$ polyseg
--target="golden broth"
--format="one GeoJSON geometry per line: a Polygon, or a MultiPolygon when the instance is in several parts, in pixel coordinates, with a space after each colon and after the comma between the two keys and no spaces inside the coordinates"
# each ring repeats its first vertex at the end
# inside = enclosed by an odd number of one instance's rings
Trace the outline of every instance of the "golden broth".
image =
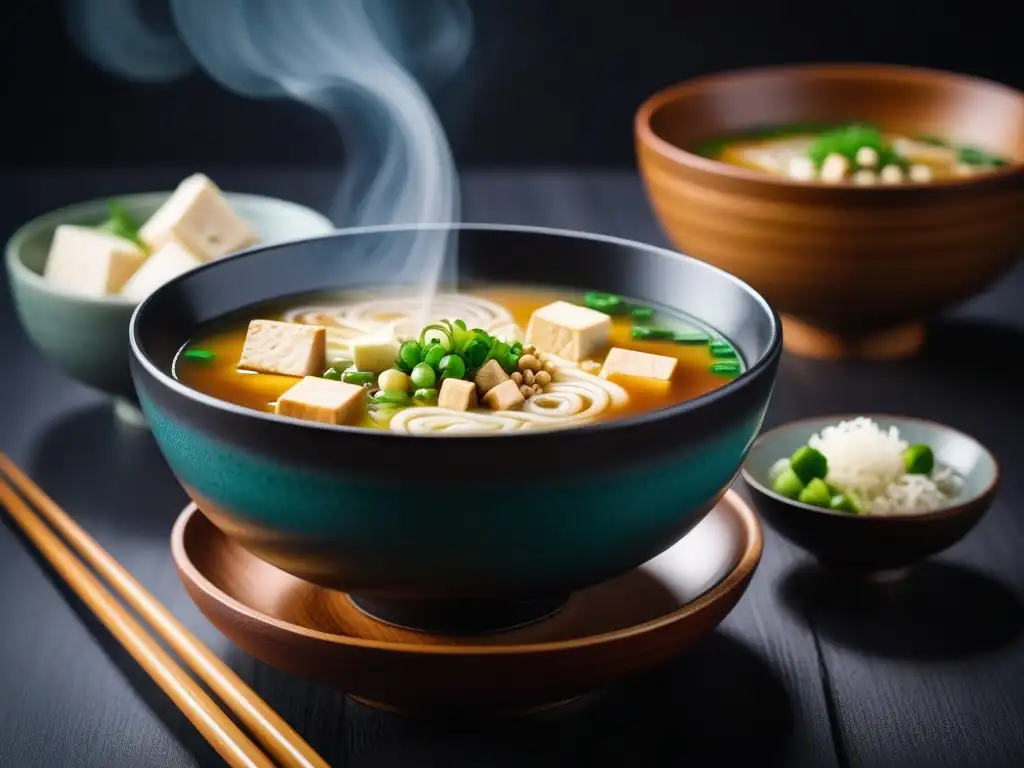
{"type": "MultiPolygon", "coordinates": [[[[200,348],[214,353],[214,360],[195,361],[178,358],[173,374],[181,382],[199,391],[225,401],[266,412],[274,412],[274,402],[298,381],[295,377],[240,371],[235,367],[241,355],[249,321],[256,318],[280,320],[285,307],[295,303],[267,308],[189,341],[188,348],[200,348]]],[[[707,344],[681,344],[669,341],[635,341],[630,337],[633,324],[649,324],[655,321],[634,321],[628,315],[613,318],[609,345],[593,357],[600,363],[612,346],[676,358],[679,362],[672,381],[664,383],[636,377],[613,376],[609,379],[624,388],[630,397],[626,404],[609,408],[596,420],[614,419],[651,411],[687,401],[716,389],[731,380],[711,372],[709,367],[716,362],[707,344]]],[[[492,301],[510,311],[519,327],[525,329],[533,311],[558,299],[583,304],[579,297],[545,289],[503,288],[483,290],[467,290],[462,293],[492,301]]],[[[658,326],[698,331],[705,330],[674,317],[655,313],[658,326]]],[[[368,417],[361,425],[368,428],[383,428],[368,417]]],[[[322,297],[308,302],[314,304],[324,303],[322,297]]]]}

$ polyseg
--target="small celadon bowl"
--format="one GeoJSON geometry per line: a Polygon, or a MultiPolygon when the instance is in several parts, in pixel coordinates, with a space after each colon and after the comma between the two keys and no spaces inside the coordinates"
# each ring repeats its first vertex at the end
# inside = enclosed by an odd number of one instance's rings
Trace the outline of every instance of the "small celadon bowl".
{"type": "Polygon", "coordinates": [[[716,268],[664,249],[610,237],[511,225],[426,225],[344,229],[327,236],[252,250],[207,264],[163,286],[137,308],[131,325],[132,368],[143,411],[173,472],[204,514],[228,536],[256,556],[301,579],[349,593],[370,614],[406,626],[437,626],[440,615],[452,615],[452,625],[505,626],[554,610],[569,593],[630,570],[669,548],[705,517],[731,485],[762,422],[772,390],[781,350],[780,322],[771,307],[747,285],[716,268]],[[173,377],[172,364],[179,348],[210,322],[277,297],[360,287],[360,264],[368,253],[416,253],[425,232],[458,239],[458,285],[537,285],[550,289],[611,291],[691,315],[731,341],[747,369],[716,390],[687,402],[632,417],[557,430],[523,430],[497,434],[411,435],[302,421],[234,405],[186,386],[173,377]]]}
{"type": "MultiPolygon", "coordinates": [[[[137,302],[115,295],[93,298],[83,297],[52,287],[42,276],[54,232],[59,225],[95,226],[107,219],[109,198],[84,202],[49,212],[26,223],[15,232],[6,245],[6,267],[17,315],[28,337],[39,350],[69,377],[115,397],[115,413],[133,423],[144,424],[138,409],[129,370],[128,326],[137,302]]],[[[262,196],[227,192],[226,196],[235,211],[256,230],[262,245],[323,234],[334,230],[332,222],[322,214],[293,202],[262,196]]],[[[137,222],[144,222],[167,200],[171,191],[119,195],[113,196],[137,222]]]]}
{"type": "Polygon", "coordinates": [[[900,569],[949,548],[967,534],[991,506],[998,485],[999,471],[995,457],[977,440],[951,427],[922,419],[881,414],[857,414],[825,416],[795,421],[764,432],[753,444],[744,464],[742,475],[750,489],[756,509],[774,530],[812,554],[823,565],[848,570],[885,571],[900,569]],[[950,468],[963,479],[963,486],[953,505],[934,512],[892,516],[876,516],[828,510],[789,499],[771,490],[770,469],[779,459],[788,457],[824,428],[859,415],[868,416],[884,430],[896,425],[901,439],[911,444],[924,443],[932,448],[937,464],[950,468]]]}

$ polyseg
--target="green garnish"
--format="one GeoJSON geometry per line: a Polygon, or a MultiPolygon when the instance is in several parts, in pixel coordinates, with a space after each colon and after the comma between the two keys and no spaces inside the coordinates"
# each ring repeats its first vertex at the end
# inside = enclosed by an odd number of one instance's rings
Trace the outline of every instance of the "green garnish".
{"type": "Polygon", "coordinates": [[[482,337],[476,334],[473,338],[469,339],[466,344],[459,350],[468,367],[472,369],[479,368],[487,359],[491,346],[489,337],[482,337]]]}
{"type": "Polygon", "coordinates": [[[608,314],[618,314],[630,311],[627,303],[620,297],[614,294],[592,291],[584,293],[584,305],[588,308],[608,314]]]}
{"type": "Polygon", "coordinates": [[[183,355],[186,359],[207,362],[214,360],[216,357],[216,353],[203,349],[196,348],[184,351],[183,355]]]}
{"type": "Polygon", "coordinates": [[[466,368],[464,360],[456,354],[448,354],[441,359],[438,367],[438,371],[441,375],[442,380],[450,378],[461,379],[466,375],[466,368]]]}
{"type": "Polygon", "coordinates": [[[411,370],[411,379],[415,387],[423,389],[430,388],[435,385],[437,377],[434,368],[425,362],[420,362],[411,370]]]}
{"type": "Polygon", "coordinates": [[[945,147],[949,146],[948,142],[942,138],[933,134],[923,134],[913,137],[915,141],[932,146],[941,147],[945,147]]]}
{"type": "Polygon", "coordinates": [[[657,328],[646,326],[633,326],[631,333],[632,339],[637,340],[649,341],[654,340],[674,340],[676,336],[675,332],[669,329],[657,328]]]}
{"type": "Polygon", "coordinates": [[[443,346],[435,343],[427,347],[424,351],[422,361],[426,363],[436,370],[441,360],[447,353],[443,346]]]}
{"type": "Polygon", "coordinates": [[[710,336],[702,332],[682,332],[674,334],[673,339],[677,344],[688,344],[693,345],[702,344],[710,342],[710,336]]]}
{"type": "Polygon", "coordinates": [[[832,496],[829,504],[829,508],[836,511],[840,511],[858,515],[860,511],[859,505],[851,494],[839,493],[832,496]]]}
{"type": "Polygon", "coordinates": [[[374,383],[376,379],[375,375],[371,372],[353,371],[347,371],[342,374],[342,382],[363,386],[374,383]]]}
{"type": "Polygon", "coordinates": [[[654,314],[654,310],[652,308],[643,306],[633,306],[630,310],[630,314],[633,319],[640,320],[648,320],[652,318],[654,314]]]}
{"type": "Polygon", "coordinates": [[[334,360],[329,362],[329,368],[333,368],[340,372],[347,370],[354,365],[354,361],[350,359],[338,358],[340,359],[334,360]]]}
{"type": "Polygon", "coordinates": [[[906,450],[904,454],[904,461],[907,474],[924,475],[930,475],[934,467],[934,455],[932,450],[927,444],[911,444],[906,450]]]}
{"type": "Polygon", "coordinates": [[[826,483],[818,477],[810,480],[799,494],[797,500],[803,503],[820,507],[829,508],[832,500],[832,496],[826,483]]]}
{"type": "Polygon", "coordinates": [[[1004,166],[1008,162],[1003,158],[990,154],[985,151],[975,147],[964,146],[957,148],[959,162],[967,165],[976,166],[1004,166]]]}
{"type": "Polygon", "coordinates": [[[436,404],[438,397],[438,390],[434,388],[422,388],[415,390],[413,395],[413,399],[418,402],[436,404]]]}
{"type": "Polygon", "coordinates": [[[813,123],[776,125],[754,127],[731,135],[727,137],[721,137],[701,142],[696,145],[696,153],[710,159],[718,159],[729,144],[738,141],[751,141],[816,135],[834,128],[834,124],[830,125],[813,123]]]}
{"type": "Polygon", "coordinates": [[[712,374],[729,377],[739,374],[740,370],[740,364],[737,362],[717,362],[712,364],[707,368],[712,374]]]}
{"type": "Polygon", "coordinates": [[[434,343],[440,344],[446,351],[450,351],[455,348],[455,343],[454,332],[451,324],[444,321],[443,323],[433,324],[424,327],[419,338],[419,343],[421,348],[434,343]]]}
{"type": "Polygon", "coordinates": [[[145,250],[147,247],[140,235],[140,226],[117,200],[108,201],[108,219],[100,224],[97,228],[128,240],[134,243],[145,250]]]}
{"type": "Polygon", "coordinates": [[[736,358],[737,355],[732,345],[725,341],[719,340],[709,342],[709,350],[712,356],[716,358],[736,358]]]}
{"type": "Polygon", "coordinates": [[[819,479],[824,480],[828,473],[828,462],[824,454],[812,447],[805,445],[797,449],[793,454],[790,460],[790,466],[803,482],[808,483],[813,479],[819,479]]]}
{"type": "Polygon", "coordinates": [[[776,477],[772,483],[772,490],[776,493],[790,499],[797,499],[804,488],[804,483],[796,473],[791,468],[787,468],[776,477]]]}
{"type": "Polygon", "coordinates": [[[422,350],[420,344],[413,340],[407,340],[400,345],[399,352],[395,360],[395,367],[404,372],[409,373],[422,359],[422,350]]]}
{"type": "Polygon", "coordinates": [[[322,375],[322,379],[323,378],[336,381],[341,381],[342,377],[342,372],[335,367],[331,367],[326,369],[322,375]]]}
{"type": "Polygon", "coordinates": [[[873,126],[860,124],[851,124],[837,127],[822,133],[817,137],[808,150],[808,155],[819,170],[827,157],[832,154],[843,155],[852,165],[856,165],[856,157],[859,150],[865,147],[871,148],[878,154],[878,166],[896,165],[902,168],[908,164],[891,146],[884,138],[879,129],[873,126]]]}
{"type": "Polygon", "coordinates": [[[412,399],[408,392],[398,391],[389,391],[379,390],[372,395],[372,399],[376,402],[401,406],[408,405],[412,399]]]}

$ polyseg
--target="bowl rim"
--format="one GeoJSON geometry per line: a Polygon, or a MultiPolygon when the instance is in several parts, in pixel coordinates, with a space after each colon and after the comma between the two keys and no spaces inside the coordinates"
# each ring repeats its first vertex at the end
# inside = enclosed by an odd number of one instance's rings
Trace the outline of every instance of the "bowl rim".
{"type": "MultiPolygon", "coordinates": [[[[601,434],[635,427],[692,412],[730,396],[759,379],[782,354],[782,325],[780,316],[761,294],[740,278],[708,263],[666,248],[614,236],[572,230],[520,224],[451,222],[446,223],[390,224],[343,228],[321,235],[297,238],[243,250],[204,264],[164,284],[134,309],[129,324],[129,342],[132,357],[158,384],[202,406],[249,419],[302,429],[355,435],[368,433],[366,428],[346,425],[334,425],[286,417],[241,406],[188,387],[155,364],[141,350],[138,337],[138,319],[155,296],[184,279],[229,260],[238,259],[260,250],[335,238],[392,232],[421,231],[494,231],[536,234],[584,240],[633,248],[642,248],[671,259],[692,263],[716,273],[748,294],[769,317],[772,333],[765,353],[738,376],[712,391],[675,405],[623,418],[585,424],[566,429],[515,430],[501,435],[504,440],[563,434],[601,434]]],[[[408,434],[385,430],[373,430],[375,436],[386,439],[416,440],[442,439],[451,443],[495,439],[490,433],[461,433],[456,435],[408,434]]]]}
{"type": "MultiPolygon", "coordinates": [[[[109,294],[98,297],[86,297],[54,286],[41,275],[27,266],[22,259],[22,251],[25,241],[39,230],[67,223],[66,219],[75,217],[100,206],[105,206],[112,200],[148,203],[166,199],[174,193],[174,189],[134,192],[80,201],[46,211],[21,224],[10,237],[5,246],[5,260],[8,271],[12,276],[41,292],[56,296],[72,304],[128,309],[133,309],[140,303],[117,294],[109,294]]],[[[326,215],[315,209],[290,200],[266,195],[221,190],[223,195],[231,201],[293,208],[321,219],[323,224],[335,228],[334,224],[326,215]]]]}
{"type": "Polygon", "coordinates": [[[755,573],[763,554],[764,540],[760,521],[748,502],[741,497],[734,488],[730,488],[718,503],[729,503],[741,524],[747,540],[734,565],[719,581],[695,599],[671,612],[632,626],[572,639],[508,645],[433,645],[370,639],[329,633],[285,621],[243,604],[210,581],[191,560],[185,546],[185,531],[190,521],[202,513],[197,504],[190,502],[176,519],[171,534],[171,550],[176,566],[187,573],[189,580],[211,600],[229,609],[236,615],[283,632],[317,642],[396,653],[443,656],[514,656],[564,652],[628,640],[655,631],[662,630],[705,609],[738,589],[742,589],[755,573]]]}
{"type": "Polygon", "coordinates": [[[867,521],[893,525],[903,522],[914,524],[957,516],[979,500],[993,496],[999,484],[1001,471],[999,463],[994,454],[976,437],[951,426],[929,419],[882,412],[852,413],[826,414],[798,419],[780,424],[762,433],[753,441],[741,468],[740,475],[751,490],[794,508],[845,520],[867,521]],[[788,498],[776,493],[754,476],[746,467],[750,454],[762,441],[766,441],[784,430],[826,420],[833,424],[859,417],[865,417],[876,421],[889,421],[898,424],[908,423],[931,427],[973,442],[993,464],[993,479],[980,491],[949,506],[935,511],[898,515],[857,515],[826,509],[788,498]]]}
{"type": "Polygon", "coordinates": [[[943,190],[984,186],[997,184],[1006,179],[1024,175],[1024,162],[1010,162],[1005,166],[975,176],[891,185],[863,186],[849,183],[832,185],[825,185],[740,167],[702,156],[663,139],[651,126],[651,120],[655,113],[689,91],[711,89],[723,84],[755,78],[781,76],[800,79],[829,78],[840,74],[875,81],[896,75],[921,81],[954,83],[1001,91],[1024,102],[1024,92],[997,81],[944,70],[895,64],[860,62],[811,63],[739,68],[690,78],[665,87],[653,93],[642,102],[634,115],[634,132],[638,141],[661,156],[676,164],[709,174],[749,183],[797,189],[813,189],[823,195],[919,193],[924,190],[943,190]]]}

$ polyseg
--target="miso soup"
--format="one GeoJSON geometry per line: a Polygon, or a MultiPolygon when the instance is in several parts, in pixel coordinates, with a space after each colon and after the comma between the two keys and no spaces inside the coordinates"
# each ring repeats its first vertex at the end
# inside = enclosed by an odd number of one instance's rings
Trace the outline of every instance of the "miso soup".
{"type": "Polygon", "coordinates": [[[1008,164],[1008,160],[977,147],[957,144],[943,138],[929,135],[913,136],[883,131],[865,123],[834,126],[793,125],[751,130],[738,135],[716,138],[697,147],[700,154],[729,164],[808,182],[833,183],[848,183],[865,186],[931,182],[937,180],[968,177],[988,172],[1008,164]]]}
{"type": "Polygon", "coordinates": [[[500,433],[512,430],[563,428],[643,413],[681,403],[713,391],[741,373],[745,364],[730,343],[694,320],[612,294],[592,292],[573,294],[523,286],[438,294],[423,313],[424,302],[416,296],[383,291],[311,296],[261,306],[215,324],[182,347],[172,370],[178,380],[199,391],[234,404],[297,419],[412,434],[500,433]]]}

